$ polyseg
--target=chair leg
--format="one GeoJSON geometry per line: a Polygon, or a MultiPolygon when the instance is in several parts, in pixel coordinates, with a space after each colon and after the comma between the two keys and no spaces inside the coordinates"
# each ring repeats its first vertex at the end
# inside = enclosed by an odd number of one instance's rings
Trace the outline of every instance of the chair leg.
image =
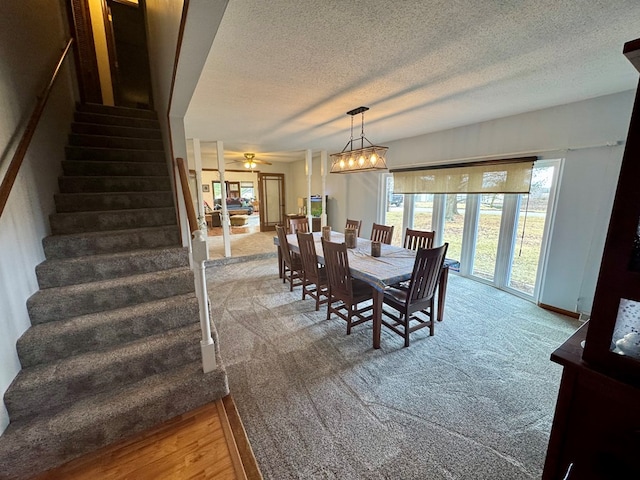
{"type": "Polygon", "coordinates": [[[353,306],[351,305],[349,305],[347,315],[347,335],[350,335],[351,331],[351,326],[352,310],[353,306]]]}
{"type": "Polygon", "coordinates": [[[409,339],[410,331],[409,333],[410,328],[409,324],[410,322],[410,316],[409,316],[405,314],[403,315],[404,335],[404,347],[409,347],[410,343],[410,337],[409,339]]]}

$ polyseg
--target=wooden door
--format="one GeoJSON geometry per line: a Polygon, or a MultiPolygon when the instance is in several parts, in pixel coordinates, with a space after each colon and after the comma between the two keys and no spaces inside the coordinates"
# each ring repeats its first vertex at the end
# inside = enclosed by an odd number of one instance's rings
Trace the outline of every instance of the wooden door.
{"type": "Polygon", "coordinates": [[[274,231],[277,224],[285,225],[285,197],[284,174],[262,173],[258,174],[259,179],[258,183],[259,187],[260,209],[260,231],[274,231]]]}

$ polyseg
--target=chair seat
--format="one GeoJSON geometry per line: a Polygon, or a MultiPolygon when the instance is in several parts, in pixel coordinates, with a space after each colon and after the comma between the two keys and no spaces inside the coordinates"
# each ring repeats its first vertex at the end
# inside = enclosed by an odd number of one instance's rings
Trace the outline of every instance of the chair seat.
{"type": "Polygon", "coordinates": [[[398,303],[404,304],[407,299],[408,290],[406,286],[403,290],[403,288],[398,288],[395,286],[388,286],[384,291],[384,296],[395,301],[398,303]]]}

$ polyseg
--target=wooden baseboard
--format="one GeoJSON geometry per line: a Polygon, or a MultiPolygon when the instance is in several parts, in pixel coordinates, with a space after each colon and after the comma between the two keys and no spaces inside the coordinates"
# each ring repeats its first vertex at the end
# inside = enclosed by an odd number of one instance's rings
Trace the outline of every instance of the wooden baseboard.
{"type": "Polygon", "coordinates": [[[236,447],[242,463],[247,480],[264,480],[258,466],[256,460],[234,401],[231,395],[226,395],[222,400],[225,410],[228,422],[235,441],[236,447]]]}
{"type": "Polygon", "coordinates": [[[538,305],[541,308],[573,318],[578,319],[580,318],[580,314],[578,312],[574,312],[563,309],[542,303],[539,302],[538,305]]]}

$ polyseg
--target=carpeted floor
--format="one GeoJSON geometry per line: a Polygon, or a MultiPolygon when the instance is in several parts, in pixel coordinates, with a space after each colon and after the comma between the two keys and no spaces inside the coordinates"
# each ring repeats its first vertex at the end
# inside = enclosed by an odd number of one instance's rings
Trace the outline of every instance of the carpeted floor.
{"type": "Polygon", "coordinates": [[[283,480],[290,479],[540,479],[562,369],[549,361],[549,354],[579,326],[577,321],[539,309],[533,304],[493,288],[457,276],[451,275],[444,322],[437,324],[435,337],[428,337],[428,328],[413,334],[410,348],[402,348],[402,339],[383,328],[381,350],[372,350],[372,325],[360,325],[347,337],[345,323],[337,318],[325,321],[326,311],[315,312],[313,300],[302,301],[299,286],[291,294],[278,278],[275,257],[226,265],[213,263],[207,269],[213,314],[221,339],[221,348],[229,379],[230,387],[265,479],[283,480]]]}

